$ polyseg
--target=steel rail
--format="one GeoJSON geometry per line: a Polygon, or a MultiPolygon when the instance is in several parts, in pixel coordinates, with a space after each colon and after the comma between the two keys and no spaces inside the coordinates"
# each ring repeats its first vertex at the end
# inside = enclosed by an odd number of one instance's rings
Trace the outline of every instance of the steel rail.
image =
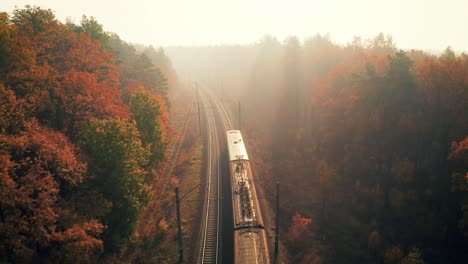
{"type": "Polygon", "coordinates": [[[200,89],[200,98],[204,106],[207,123],[208,132],[208,139],[207,143],[208,147],[207,158],[207,182],[204,211],[204,220],[202,240],[199,257],[198,258],[198,263],[219,263],[220,247],[220,219],[221,215],[220,206],[220,190],[219,181],[220,170],[219,157],[220,153],[219,146],[219,142],[215,119],[215,115],[212,109],[208,98],[203,89],[200,89]]]}

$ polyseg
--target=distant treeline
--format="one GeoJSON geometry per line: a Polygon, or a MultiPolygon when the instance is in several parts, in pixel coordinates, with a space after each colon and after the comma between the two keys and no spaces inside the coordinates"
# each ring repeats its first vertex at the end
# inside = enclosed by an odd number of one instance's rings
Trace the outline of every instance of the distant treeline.
{"type": "MultiPolygon", "coordinates": [[[[168,59],[162,50],[140,46],[138,51],[113,33],[104,32],[102,27],[95,19],[84,16],[79,24],[58,22],[51,10],[28,6],[22,9],[15,9],[10,15],[5,12],[0,13],[0,263],[95,263],[118,257],[140,243],[158,243],[162,251],[166,245],[167,227],[154,227],[151,233],[136,233],[139,223],[138,219],[151,197],[160,199],[169,195],[151,196],[153,182],[158,179],[158,172],[163,161],[170,130],[168,122],[166,90],[174,83],[175,76],[168,59]]],[[[164,219],[161,208],[152,208],[153,218],[164,219]]],[[[163,205],[163,200],[153,204],[163,205]]]]}

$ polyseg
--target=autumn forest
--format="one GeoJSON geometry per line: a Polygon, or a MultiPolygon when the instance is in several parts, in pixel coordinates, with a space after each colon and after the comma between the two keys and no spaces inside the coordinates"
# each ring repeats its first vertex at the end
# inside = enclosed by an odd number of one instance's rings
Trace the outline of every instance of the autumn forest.
{"type": "Polygon", "coordinates": [[[144,212],[152,196],[152,186],[164,157],[167,140],[171,131],[168,120],[166,91],[172,74],[168,60],[162,50],[142,46],[139,52],[116,35],[104,32],[101,25],[92,18],[83,17],[79,24],[58,22],[52,11],[33,7],[14,10],[11,16],[0,12],[0,241],[0,262],[27,263],[40,259],[42,263],[82,263],[97,262],[100,258],[111,259],[130,246],[164,235],[164,230],[137,232],[140,226],[145,226],[144,212]]]}
{"type": "MultiPolygon", "coordinates": [[[[177,247],[173,187],[188,177],[199,144],[196,114],[187,116],[188,131],[183,141],[174,174],[164,178],[173,142],[181,133],[178,126],[182,119],[178,113],[187,111],[194,103],[193,83],[211,88],[228,110],[232,119],[243,131],[263,206],[274,208],[275,182],[281,185],[280,221],[281,263],[380,263],[385,264],[468,263],[468,55],[449,48],[437,54],[415,49],[402,51],[390,36],[380,34],[368,39],[356,37],[346,45],[334,43],[330,36],[318,34],[304,40],[291,36],[282,41],[268,34],[254,44],[157,48],[127,42],[114,33],[107,32],[95,18],[83,16],[80,21],[59,21],[52,10],[28,6],[0,14],[0,263],[177,263],[177,247]]],[[[182,215],[186,236],[197,236],[190,219],[182,215]]]]}

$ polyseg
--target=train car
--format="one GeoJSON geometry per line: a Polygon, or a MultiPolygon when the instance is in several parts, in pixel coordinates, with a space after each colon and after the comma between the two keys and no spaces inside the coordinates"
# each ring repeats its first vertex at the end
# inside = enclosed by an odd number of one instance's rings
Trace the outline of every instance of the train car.
{"type": "Polygon", "coordinates": [[[270,259],[268,249],[267,238],[256,191],[249,159],[240,130],[229,130],[227,133],[227,138],[231,178],[234,225],[234,244],[235,248],[234,257],[235,255],[234,263],[241,263],[270,264],[270,259]]]}

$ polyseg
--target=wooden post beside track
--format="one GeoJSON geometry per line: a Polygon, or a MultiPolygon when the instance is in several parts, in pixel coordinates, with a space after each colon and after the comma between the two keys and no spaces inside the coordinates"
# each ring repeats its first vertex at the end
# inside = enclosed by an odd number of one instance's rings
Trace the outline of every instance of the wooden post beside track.
{"type": "Polygon", "coordinates": [[[179,252],[179,259],[178,263],[180,264],[183,263],[183,247],[182,230],[181,225],[180,208],[179,195],[179,191],[178,187],[175,188],[176,196],[176,204],[177,218],[178,234],[179,252]]]}
{"type": "Polygon", "coordinates": [[[276,215],[275,232],[275,236],[274,255],[274,264],[278,264],[279,262],[279,219],[279,209],[280,211],[279,204],[279,182],[277,182],[276,187],[276,215]]]}

